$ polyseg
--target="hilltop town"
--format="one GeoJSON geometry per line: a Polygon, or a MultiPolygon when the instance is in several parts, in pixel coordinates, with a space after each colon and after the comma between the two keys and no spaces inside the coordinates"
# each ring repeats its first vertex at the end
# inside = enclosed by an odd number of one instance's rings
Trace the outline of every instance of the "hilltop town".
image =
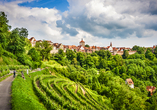
{"type": "MultiPolygon", "coordinates": [[[[109,50],[112,54],[113,55],[117,55],[115,54],[122,55],[124,50],[128,50],[128,51],[130,55],[136,53],[136,51],[132,51],[132,50],[131,48],[121,47],[114,47],[112,46],[112,42],[110,42],[110,46],[105,47],[93,46],[86,47],[85,45],[85,41],[82,39],[79,43],[79,45],[78,46],[72,45],[64,45],[61,43],[54,43],[51,41],[47,40],[47,42],[48,42],[53,46],[53,50],[50,51],[51,54],[56,53],[57,53],[59,49],[62,49],[65,53],[67,49],[70,49],[77,52],[83,52],[90,53],[101,50],[109,50]]],[[[38,42],[42,42],[42,40],[37,40],[33,37],[32,37],[29,39],[32,45],[32,47],[34,47],[37,41],[38,42]]]]}

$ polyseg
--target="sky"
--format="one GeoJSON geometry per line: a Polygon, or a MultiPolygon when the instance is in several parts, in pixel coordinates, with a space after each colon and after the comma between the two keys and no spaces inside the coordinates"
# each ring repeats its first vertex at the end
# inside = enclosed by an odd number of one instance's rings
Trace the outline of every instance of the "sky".
{"type": "Polygon", "coordinates": [[[13,29],[17,27],[21,28],[22,27],[27,28],[29,33],[28,38],[34,37],[38,40],[50,40],[55,43],[61,43],[65,45],[79,45],[79,41],[83,38],[86,44],[93,46],[98,46],[105,47],[109,46],[111,41],[114,47],[132,47],[135,45],[147,47],[152,47],[153,45],[157,45],[157,0],[0,0],[0,11],[5,12],[9,21],[9,25],[11,25],[13,29]]]}

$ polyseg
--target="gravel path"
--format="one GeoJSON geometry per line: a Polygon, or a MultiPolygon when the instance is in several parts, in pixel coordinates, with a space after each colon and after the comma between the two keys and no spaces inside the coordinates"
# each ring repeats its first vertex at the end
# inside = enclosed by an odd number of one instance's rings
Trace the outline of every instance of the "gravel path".
{"type": "Polygon", "coordinates": [[[11,110],[11,102],[10,104],[11,98],[11,86],[13,79],[14,81],[13,75],[11,75],[11,76],[7,78],[1,82],[0,83],[0,110],[11,110]]]}

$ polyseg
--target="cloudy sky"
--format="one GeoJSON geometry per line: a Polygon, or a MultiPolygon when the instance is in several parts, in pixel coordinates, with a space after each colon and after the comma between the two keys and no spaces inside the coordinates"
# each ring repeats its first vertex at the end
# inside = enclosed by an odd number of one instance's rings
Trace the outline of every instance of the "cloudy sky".
{"type": "Polygon", "coordinates": [[[29,32],[28,38],[34,37],[38,40],[50,40],[53,42],[62,43],[66,45],[79,45],[79,41],[83,38],[85,42],[91,46],[93,45],[107,47],[112,41],[113,46],[118,47],[132,47],[136,45],[148,47],[152,47],[153,45],[157,45],[157,0],[0,0],[0,11],[4,11],[7,15],[9,21],[9,25],[11,25],[12,29],[18,27],[20,28],[23,27],[27,28],[29,32]]]}

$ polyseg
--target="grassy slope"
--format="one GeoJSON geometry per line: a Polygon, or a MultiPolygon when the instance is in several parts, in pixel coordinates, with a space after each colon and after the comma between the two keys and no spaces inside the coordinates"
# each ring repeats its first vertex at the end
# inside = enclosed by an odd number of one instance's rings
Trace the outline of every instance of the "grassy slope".
{"type": "MultiPolygon", "coordinates": [[[[20,63],[15,59],[3,56],[1,57],[0,58],[0,66],[7,65],[19,65],[20,63]]],[[[10,75],[6,75],[5,77],[0,78],[0,82],[7,78],[8,77],[12,75],[13,74],[8,74],[10,75]]]]}
{"type": "Polygon", "coordinates": [[[42,74],[41,72],[33,72],[35,73],[30,73],[31,78],[27,75],[25,74],[26,81],[22,79],[20,74],[16,77],[12,84],[12,110],[46,110],[46,109],[42,103],[41,104],[38,98],[35,94],[33,89],[32,80],[34,76],[42,74]]]}
{"type": "Polygon", "coordinates": [[[3,56],[1,57],[0,58],[0,65],[19,65],[20,63],[15,59],[3,56]]]}
{"type": "MultiPolygon", "coordinates": [[[[26,73],[25,76],[26,80],[24,80],[22,79],[20,74],[17,76],[13,82],[12,87],[12,109],[15,110],[22,110],[20,109],[25,110],[46,110],[46,109],[43,104],[39,101],[39,99],[36,95],[33,89],[32,81],[33,81],[34,76],[44,74],[41,72],[33,72],[35,73],[30,73],[31,79],[26,73]]],[[[49,61],[51,62],[44,62],[44,64],[46,64],[48,66],[52,67],[57,66],[59,68],[63,67],[54,61],[49,61]]],[[[55,75],[60,79],[60,78],[63,79],[67,80],[69,82],[74,82],[72,81],[71,81],[65,77],[60,75],[61,74],[56,73],[55,75]]],[[[74,91],[72,92],[75,93],[76,87],[70,86],[69,87],[70,91],[74,91]]],[[[60,86],[65,83],[57,83],[58,86],[60,86]]],[[[86,101],[81,98],[79,99],[82,100],[82,101],[87,103],[86,101]]],[[[76,95],[78,94],[74,94],[78,97],[80,97],[76,95]]],[[[44,82],[47,80],[43,80],[44,82]]],[[[107,106],[104,108],[108,108],[107,106]]],[[[90,103],[89,105],[91,106],[90,103]]],[[[95,97],[97,97],[96,95],[95,97]]],[[[99,101],[97,102],[99,103],[99,101]]],[[[97,105],[99,106],[99,104],[97,105]]],[[[91,91],[92,93],[92,90],[91,91]]]]}

